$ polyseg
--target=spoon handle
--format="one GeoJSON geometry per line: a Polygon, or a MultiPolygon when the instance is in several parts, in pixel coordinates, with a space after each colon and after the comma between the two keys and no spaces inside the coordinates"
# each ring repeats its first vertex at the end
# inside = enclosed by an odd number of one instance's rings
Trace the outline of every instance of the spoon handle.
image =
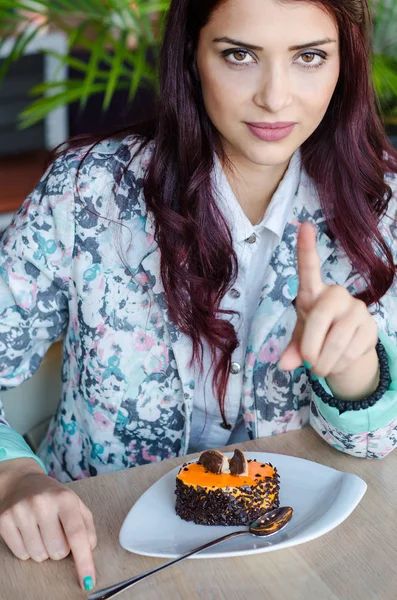
{"type": "Polygon", "coordinates": [[[193,555],[222,542],[241,535],[245,535],[249,533],[249,530],[245,530],[232,533],[216,539],[205,544],[177,558],[167,562],[153,569],[114,585],[95,592],[89,595],[87,600],[109,600],[128,588],[152,575],[193,555]]]}

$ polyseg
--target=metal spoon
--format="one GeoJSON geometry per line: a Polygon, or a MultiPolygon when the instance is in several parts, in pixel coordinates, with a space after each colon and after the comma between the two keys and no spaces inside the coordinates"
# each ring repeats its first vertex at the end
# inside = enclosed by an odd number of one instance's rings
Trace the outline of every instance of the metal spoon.
{"type": "Polygon", "coordinates": [[[285,527],[291,519],[293,515],[293,509],[290,507],[281,507],[265,513],[249,526],[247,530],[231,533],[207,543],[177,558],[167,562],[149,571],[93,593],[88,596],[88,600],[109,600],[135,584],[160,571],[201,551],[225,541],[238,536],[249,534],[259,537],[267,537],[275,534],[285,527]]]}

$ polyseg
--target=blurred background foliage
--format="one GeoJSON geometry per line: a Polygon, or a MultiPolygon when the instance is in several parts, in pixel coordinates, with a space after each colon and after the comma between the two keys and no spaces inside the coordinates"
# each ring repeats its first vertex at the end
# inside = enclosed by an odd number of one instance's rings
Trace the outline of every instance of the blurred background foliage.
{"type": "Polygon", "coordinates": [[[157,85],[156,70],[164,14],[170,5],[168,0],[54,0],[0,0],[0,49],[8,42],[9,51],[0,68],[0,86],[13,62],[18,61],[29,43],[36,37],[50,29],[65,32],[69,53],[63,55],[44,50],[48,54],[54,56],[74,74],[78,73],[80,77],[68,77],[66,81],[50,81],[37,85],[31,90],[32,102],[20,115],[20,127],[25,128],[41,120],[56,107],[78,101],[83,109],[91,95],[103,93],[103,110],[107,109],[116,91],[123,90],[128,91],[128,100],[132,102],[139,88],[148,87],[155,90],[157,85]],[[76,49],[85,59],[76,57],[76,49]]]}
{"type": "Polygon", "coordinates": [[[390,124],[397,125],[397,0],[370,0],[370,6],[373,18],[374,25],[373,40],[373,74],[375,86],[379,97],[382,111],[386,121],[390,124]]]}

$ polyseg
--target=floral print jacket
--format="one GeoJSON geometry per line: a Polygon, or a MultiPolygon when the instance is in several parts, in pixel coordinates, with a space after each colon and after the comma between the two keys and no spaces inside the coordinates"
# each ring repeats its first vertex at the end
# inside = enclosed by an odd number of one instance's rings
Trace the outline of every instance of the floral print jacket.
{"type": "MultiPolygon", "coordinates": [[[[0,384],[3,390],[18,385],[34,373],[50,344],[63,334],[64,356],[62,374],[63,390],[58,409],[38,453],[51,475],[63,482],[185,454],[188,447],[195,381],[188,364],[191,357],[191,341],[179,332],[170,320],[159,271],[160,260],[151,214],[147,213],[141,185],[150,150],[140,154],[122,176],[134,149],[133,138],[102,142],[85,160],[76,185],[76,170],[85,151],[71,152],[55,161],[22,206],[3,237],[0,258],[0,384]]],[[[242,403],[245,424],[251,438],[273,435],[311,424],[328,443],[340,450],[359,457],[382,458],[397,445],[397,386],[394,380],[383,398],[370,409],[340,413],[314,396],[303,367],[289,373],[278,370],[277,363],[290,338],[297,318],[293,304],[298,288],[296,245],[298,224],[309,219],[318,230],[318,248],[325,283],[345,286],[353,294],[364,284],[344,254],[328,237],[315,185],[304,171],[281,242],[274,252],[253,322],[245,358],[242,403]]],[[[377,306],[371,308],[395,371],[397,338],[397,301],[395,284],[377,306]]],[[[382,219],[382,231],[395,253],[397,192],[397,176],[386,175],[394,193],[387,216],[382,219]]],[[[0,410],[0,422],[7,424],[5,415],[0,410]]]]}

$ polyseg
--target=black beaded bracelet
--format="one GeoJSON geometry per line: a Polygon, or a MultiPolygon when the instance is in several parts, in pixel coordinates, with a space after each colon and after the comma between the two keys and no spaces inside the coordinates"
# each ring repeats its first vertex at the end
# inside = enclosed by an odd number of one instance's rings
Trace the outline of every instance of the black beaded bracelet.
{"type": "Polygon", "coordinates": [[[376,347],[376,351],[378,356],[380,367],[380,379],[378,387],[374,393],[360,401],[348,401],[342,400],[327,393],[319,381],[312,378],[310,371],[307,370],[313,391],[325,404],[338,409],[340,414],[344,412],[353,410],[357,411],[361,409],[366,409],[376,404],[376,403],[384,394],[389,388],[391,379],[390,376],[390,369],[387,355],[383,344],[378,340],[376,347]]]}

